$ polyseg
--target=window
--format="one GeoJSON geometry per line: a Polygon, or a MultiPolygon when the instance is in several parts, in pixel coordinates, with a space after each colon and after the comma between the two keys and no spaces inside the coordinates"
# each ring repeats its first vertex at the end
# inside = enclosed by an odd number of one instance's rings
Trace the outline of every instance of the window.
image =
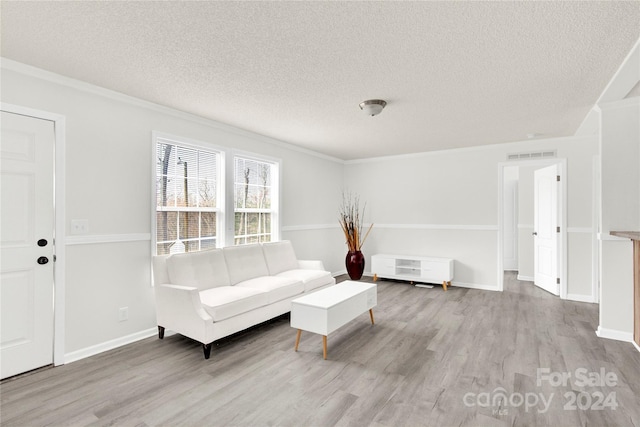
{"type": "Polygon", "coordinates": [[[196,251],[225,246],[274,241],[279,239],[278,201],[280,161],[246,153],[241,155],[228,149],[165,134],[154,133],[153,140],[154,153],[153,230],[152,248],[156,254],[161,255],[196,251]]]}
{"type": "Polygon", "coordinates": [[[234,245],[271,241],[275,237],[273,231],[276,221],[274,221],[275,207],[274,199],[277,195],[273,186],[277,170],[276,164],[270,162],[237,156],[234,160],[234,203],[235,225],[234,245]]]}
{"type": "Polygon", "coordinates": [[[156,138],[156,183],[156,251],[158,255],[173,253],[191,252],[216,247],[218,236],[218,216],[220,153],[186,146],[163,138],[156,138]]]}

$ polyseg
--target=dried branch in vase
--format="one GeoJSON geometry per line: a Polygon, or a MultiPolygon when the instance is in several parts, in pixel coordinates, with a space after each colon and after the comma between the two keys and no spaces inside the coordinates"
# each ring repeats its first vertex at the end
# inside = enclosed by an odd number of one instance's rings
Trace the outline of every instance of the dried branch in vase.
{"type": "Polygon", "coordinates": [[[359,203],[359,196],[351,194],[350,192],[343,192],[342,197],[342,203],[339,212],[339,222],[344,233],[349,251],[360,251],[374,224],[369,225],[367,232],[363,236],[362,231],[364,226],[363,219],[366,207],[366,203],[364,204],[361,214],[359,203]]]}

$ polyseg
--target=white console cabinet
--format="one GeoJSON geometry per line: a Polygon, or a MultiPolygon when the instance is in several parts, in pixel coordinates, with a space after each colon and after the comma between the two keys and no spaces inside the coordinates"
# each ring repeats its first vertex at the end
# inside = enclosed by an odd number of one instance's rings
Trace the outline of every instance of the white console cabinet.
{"type": "Polygon", "coordinates": [[[371,271],[374,275],[374,282],[379,277],[415,282],[430,283],[441,283],[445,292],[450,285],[454,275],[454,259],[434,257],[425,257],[401,255],[376,254],[371,257],[371,271]]]}

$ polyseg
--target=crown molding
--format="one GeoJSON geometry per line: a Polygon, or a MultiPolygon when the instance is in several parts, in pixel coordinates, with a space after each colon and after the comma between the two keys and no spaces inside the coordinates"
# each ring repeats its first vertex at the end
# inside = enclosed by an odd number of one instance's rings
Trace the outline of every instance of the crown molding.
{"type": "Polygon", "coordinates": [[[455,153],[473,152],[500,149],[508,150],[511,147],[516,147],[527,143],[540,142],[558,144],[580,140],[598,139],[598,135],[582,135],[578,136],[571,136],[541,139],[516,141],[512,142],[491,144],[468,147],[446,149],[415,153],[411,153],[396,155],[348,160],[344,161],[345,165],[379,162],[394,160],[399,160],[411,158],[433,156],[455,153]]]}
{"type": "Polygon", "coordinates": [[[158,104],[95,85],[19,62],[0,56],[0,68],[38,79],[46,81],[132,105],[175,117],[222,131],[275,146],[344,165],[344,160],[327,155],[270,137],[200,116],[158,104]]]}

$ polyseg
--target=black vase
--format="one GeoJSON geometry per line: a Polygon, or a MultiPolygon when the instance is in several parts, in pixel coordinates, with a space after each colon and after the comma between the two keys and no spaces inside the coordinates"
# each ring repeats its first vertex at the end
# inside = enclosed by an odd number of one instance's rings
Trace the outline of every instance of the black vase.
{"type": "Polygon", "coordinates": [[[361,251],[349,251],[346,256],[345,262],[347,271],[350,279],[355,281],[360,280],[363,274],[365,266],[365,258],[361,251]]]}

